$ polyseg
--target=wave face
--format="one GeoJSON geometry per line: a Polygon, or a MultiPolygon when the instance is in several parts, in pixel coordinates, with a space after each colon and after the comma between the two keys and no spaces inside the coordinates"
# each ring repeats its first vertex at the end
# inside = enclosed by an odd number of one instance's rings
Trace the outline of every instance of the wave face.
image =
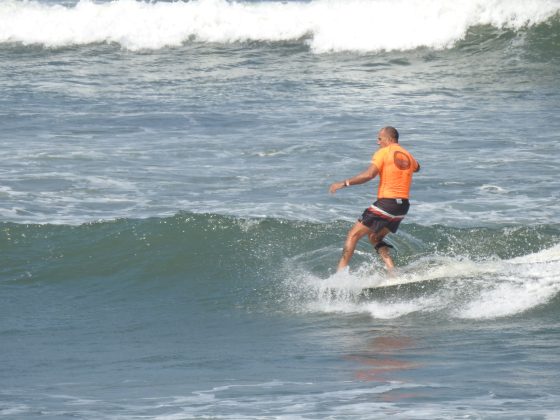
{"type": "Polygon", "coordinates": [[[317,223],[185,213],[165,218],[127,219],[78,225],[46,225],[0,224],[0,286],[0,337],[6,362],[2,368],[4,416],[33,417],[39,412],[48,418],[73,417],[135,419],[143,416],[156,419],[209,417],[261,419],[264,413],[280,418],[341,417],[352,411],[358,418],[391,417],[407,419],[429,398],[426,418],[465,416],[465,406],[473,418],[491,415],[551,417],[557,410],[557,358],[551,357],[558,341],[557,321],[560,310],[560,226],[556,224],[511,228],[478,228],[466,229],[408,224],[392,240],[400,272],[395,279],[401,286],[377,288],[388,280],[369,245],[361,243],[349,274],[332,275],[348,223],[317,223]]]}
{"type": "Polygon", "coordinates": [[[72,6],[31,1],[25,2],[9,0],[0,3],[0,43],[17,43],[55,48],[96,43],[115,43],[128,50],[156,49],[178,46],[190,40],[214,43],[256,42],[304,42],[316,53],[347,51],[411,50],[420,47],[439,49],[450,48],[466,37],[470,29],[483,26],[518,32],[544,25],[556,35],[560,1],[538,0],[529,2],[518,0],[470,0],[458,2],[443,0],[398,0],[394,1],[342,0],[318,0],[306,2],[230,2],[223,0],[202,0],[152,3],[130,0],[119,0],[103,3],[82,0],[72,6]]]}
{"type": "Polygon", "coordinates": [[[407,225],[400,234],[391,238],[397,250],[396,260],[402,271],[391,281],[402,283],[399,287],[366,290],[384,284],[388,281],[383,269],[367,244],[362,243],[352,263],[352,274],[332,275],[347,227],[346,223],[321,224],[273,219],[251,219],[185,213],[169,218],[90,223],[78,226],[1,224],[3,265],[1,276],[5,285],[19,286],[78,289],[100,303],[108,299],[125,300],[133,295],[140,301],[171,295],[187,296],[191,304],[181,310],[201,311],[200,305],[219,303],[220,307],[242,307],[261,312],[347,312],[367,313],[376,318],[394,318],[420,313],[430,316],[449,318],[485,319],[524,314],[542,308],[558,311],[560,259],[560,227],[556,225],[510,228],[486,228],[468,229],[407,225]]]}

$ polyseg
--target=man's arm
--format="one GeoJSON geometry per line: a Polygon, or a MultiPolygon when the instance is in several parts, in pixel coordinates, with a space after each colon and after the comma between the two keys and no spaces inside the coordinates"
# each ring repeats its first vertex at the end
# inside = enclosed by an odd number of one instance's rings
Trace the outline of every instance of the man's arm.
{"type": "Polygon", "coordinates": [[[376,165],[372,163],[366,170],[353,177],[349,178],[344,181],[336,182],[332,184],[329,189],[329,193],[334,193],[338,190],[346,186],[362,184],[374,178],[378,175],[379,171],[376,165]]]}

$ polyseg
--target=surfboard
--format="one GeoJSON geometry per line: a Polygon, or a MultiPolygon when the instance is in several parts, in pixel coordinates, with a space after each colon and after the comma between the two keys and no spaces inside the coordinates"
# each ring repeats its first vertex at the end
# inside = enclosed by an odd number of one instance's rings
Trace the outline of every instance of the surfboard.
{"type": "Polygon", "coordinates": [[[365,298],[376,297],[401,296],[422,295],[423,294],[437,290],[446,279],[439,278],[412,280],[404,280],[396,278],[397,279],[389,279],[385,282],[378,285],[365,287],[361,292],[361,296],[365,298]]]}

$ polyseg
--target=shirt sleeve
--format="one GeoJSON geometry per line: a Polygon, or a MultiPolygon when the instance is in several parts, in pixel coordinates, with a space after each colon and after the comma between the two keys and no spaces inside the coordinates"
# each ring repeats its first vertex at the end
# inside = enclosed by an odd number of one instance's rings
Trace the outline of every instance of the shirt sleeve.
{"type": "Polygon", "coordinates": [[[419,164],[417,160],[413,157],[413,163],[414,161],[413,167],[413,171],[417,171],[419,167],[419,164]]]}
{"type": "Polygon", "coordinates": [[[383,167],[384,158],[388,148],[382,148],[377,151],[372,157],[372,163],[377,167],[379,171],[381,171],[383,167]]]}

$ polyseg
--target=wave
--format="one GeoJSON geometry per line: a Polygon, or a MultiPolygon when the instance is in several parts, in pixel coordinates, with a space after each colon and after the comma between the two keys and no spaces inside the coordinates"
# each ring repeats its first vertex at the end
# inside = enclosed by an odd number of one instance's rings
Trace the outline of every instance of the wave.
{"type": "Polygon", "coordinates": [[[458,41],[464,40],[471,28],[482,26],[518,31],[559,20],[560,3],[556,0],[537,0],[530,2],[519,0],[471,0],[456,2],[445,0],[320,0],[288,2],[240,2],[221,0],[202,0],[167,2],[146,2],[131,0],[118,0],[101,3],[83,0],[72,6],[26,1],[9,0],[0,3],[0,43],[16,43],[53,48],[96,43],[115,43],[128,50],[158,49],[179,46],[191,40],[214,43],[259,42],[305,42],[314,53],[349,51],[378,51],[409,50],[421,47],[440,49],[453,47],[458,41]]]}
{"type": "Polygon", "coordinates": [[[363,270],[353,273],[340,273],[323,280],[308,274],[299,275],[296,283],[290,281],[292,289],[299,290],[300,295],[305,296],[304,305],[298,302],[296,306],[305,312],[366,313],[378,319],[388,319],[406,316],[427,317],[437,314],[449,318],[483,320],[522,315],[533,311],[552,310],[555,314],[560,308],[560,244],[551,248],[512,260],[491,259],[484,261],[476,261],[466,257],[458,258],[436,256],[422,258],[414,263],[401,269],[397,274],[389,278],[380,271],[363,270]]]}
{"type": "Polygon", "coordinates": [[[367,313],[376,318],[392,318],[410,315],[437,316],[470,319],[486,319],[530,313],[543,309],[557,312],[559,308],[560,274],[560,225],[554,224],[527,227],[457,228],[408,224],[398,234],[391,237],[400,271],[394,281],[405,285],[370,290],[389,281],[368,243],[361,243],[353,260],[351,273],[333,274],[348,224],[342,221],[328,224],[271,219],[238,218],[211,214],[182,213],[172,217],[139,220],[127,219],[78,225],[29,225],[10,223],[0,223],[0,251],[4,261],[0,269],[0,280],[5,286],[22,287],[69,288],[102,300],[149,299],[168,294],[186,296],[194,303],[218,302],[224,307],[243,307],[256,311],[324,312],[367,313]]]}

